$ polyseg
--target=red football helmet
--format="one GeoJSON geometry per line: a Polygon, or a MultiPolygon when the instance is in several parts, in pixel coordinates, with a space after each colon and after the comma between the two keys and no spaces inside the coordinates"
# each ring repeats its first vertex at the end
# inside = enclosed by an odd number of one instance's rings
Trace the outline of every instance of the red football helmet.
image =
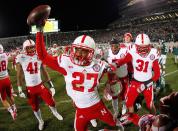
{"type": "Polygon", "coordinates": [[[88,66],[92,61],[94,56],[95,48],[95,41],[89,36],[84,35],[77,37],[72,44],[71,49],[70,58],[73,63],[77,65],[84,66],[88,66]]]}
{"type": "Polygon", "coordinates": [[[150,43],[150,37],[149,39],[148,35],[144,34],[139,34],[136,38],[135,44],[136,46],[137,53],[143,56],[147,55],[150,51],[151,50],[150,43]]]}
{"type": "Polygon", "coordinates": [[[0,43],[0,53],[1,55],[4,51],[4,49],[2,45],[0,43]]]}
{"type": "Polygon", "coordinates": [[[35,42],[33,40],[30,39],[26,40],[23,44],[23,48],[24,52],[28,55],[34,55],[36,52],[35,46],[35,42]]]}

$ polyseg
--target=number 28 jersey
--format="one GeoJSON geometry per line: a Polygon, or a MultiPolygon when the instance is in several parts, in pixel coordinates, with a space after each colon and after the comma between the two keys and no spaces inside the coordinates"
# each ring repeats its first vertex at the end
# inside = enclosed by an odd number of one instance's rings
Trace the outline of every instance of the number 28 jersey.
{"type": "Polygon", "coordinates": [[[99,84],[100,76],[101,78],[104,69],[106,65],[106,63],[102,61],[96,60],[95,60],[88,66],[79,66],[72,63],[69,56],[64,55],[60,55],[62,56],[58,57],[58,62],[59,66],[64,68],[66,70],[67,74],[67,75],[64,76],[65,78],[67,94],[71,97],[75,104],[78,108],[86,108],[91,106],[99,102],[100,100],[100,98],[98,92],[97,87],[99,84]]]}
{"type": "Polygon", "coordinates": [[[37,55],[30,56],[25,54],[19,54],[18,56],[17,54],[16,63],[20,63],[20,64],[22,67],[24,73],[26,85],[28,88],[28,86],[32,87],[38,85],[42,82],[41,77],[40,69],[41,67],[42,62],[37,58],[37,55]]]}
{"type": "Polygon", "coordinates": [[[8,75],[7,67],[8,65],[8,57],[9,57],[6,53],[2,53],[1,55],[0,53],[0,78],[5,77],[8,75]]]}

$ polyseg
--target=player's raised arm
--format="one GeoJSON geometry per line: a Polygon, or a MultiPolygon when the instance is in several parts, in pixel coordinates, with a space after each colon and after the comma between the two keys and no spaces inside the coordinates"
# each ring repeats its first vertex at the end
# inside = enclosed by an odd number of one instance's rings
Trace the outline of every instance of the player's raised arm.
{"type": "Polygon", "coordinates": [[[50,11],[51,10],[50,6],[46,5],[43,5],[39,6],[33,9],[30,13],[27,19],[27,24],[31,26],[32,25],[36,25],[38,30],[37,34],[36,35],[36,46],[37,54],[40,60],[42,60],[43,64],[47,65],[51,68],[63,74],[64,75],[66,75],[66,73],[65,69],[59,66],[58,61],[58,57],[53,57],[47,53],[45,46],[43,32],[43,28],[48,17],[49,17],[50,11]]]}

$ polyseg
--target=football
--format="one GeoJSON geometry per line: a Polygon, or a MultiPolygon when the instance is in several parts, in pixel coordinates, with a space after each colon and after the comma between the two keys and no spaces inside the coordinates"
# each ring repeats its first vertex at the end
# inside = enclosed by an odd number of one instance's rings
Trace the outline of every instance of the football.
{"type": "Polygon", "coordinates": [[[36,7],[30,12],[30,13],[27,18],[27,23],[29,26],[34,25],[39,25],[44,24],[45,20],[48,19],[49,15],[50,15],[51,7],[48,5],[40,5],[36,7]]]}

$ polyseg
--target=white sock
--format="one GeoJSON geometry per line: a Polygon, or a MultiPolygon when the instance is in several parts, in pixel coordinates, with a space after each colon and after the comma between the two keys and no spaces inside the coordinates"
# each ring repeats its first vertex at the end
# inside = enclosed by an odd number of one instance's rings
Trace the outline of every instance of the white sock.
{"type": "Polygon", "coordinates": [[[125,101],[123,101],[122,104],[122,115],[124,115],[126,113],[127,109],[125,101]]]}
{"type": "Polygon", "coordinates": [[[44,122],[42,118],[40,109],[36,112],[35,110],[34,113],[35,117],[37,118],[39,122],[44,122]]]}
{"type": "Polygon", "coordinates": [[[115,114],[118,114],[118,99],[112,99],[112,103],[113,109],[115,114]]]}
{"type": "Polygon", "coordinates": [[[49,106],[49,107],[51,110],[54,116],[59,120],[63,120],[63,118],[57,111],[56,107],[53,107],[49,106]]]}
{"type": "Polygon", "coordinates": [[[49,107],[53,114],[58,113],[56,107],[49,106],[49,107]]]}

